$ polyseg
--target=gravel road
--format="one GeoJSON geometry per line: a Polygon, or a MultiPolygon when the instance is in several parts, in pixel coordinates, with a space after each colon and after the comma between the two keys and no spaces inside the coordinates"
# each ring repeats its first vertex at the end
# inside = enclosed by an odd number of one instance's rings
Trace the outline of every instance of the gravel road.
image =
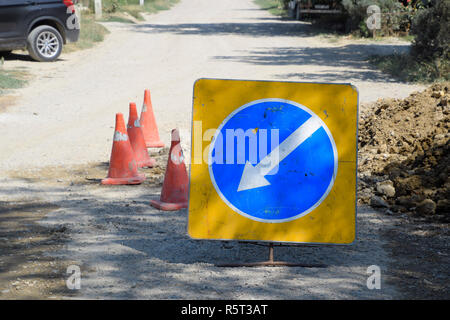
{"type": "MultiPolygon", "coordinates": [[[[70,183],[70,179],[57,181],[41,171],[40,182],[24,185],[23,179],[9,179],[7,192],[4,181],[0,180],[1,192],[10,195],[8,199],[22,201],[25,195],[34,195],[35,203],[40,198],[60,208],[50,212],[41,224],[53,230],[66,229],[65,236],[70,239],[59,249],[48,254],[67,265],[80,265],[82,275],[81,290],[74,293],[60,288],[58,298],[75,298],[104,299],[390,299],[399,297],[396,286],[388,281],[392,272],[390,265],[392,259],[384,247],[389,243],[381,236],[381,231],[391,224],[388,218],[366,207],[358,208],[358,239],[353,246],[283,247],[274,247],[274,259],[280,261],[326,264],[326,268],[279,267],[275,268],[223,268],[215,266],[220,263],[265,261],[268,256],[268,249],[248,243],[193,240],[186,235],[187,211],[167,212],[155,210],[149,206],[149,199],[158,197],[160,188],[147,185],[137,187],[121,186],[106,189],[96,183],[86,184],[70,183]],[[369,290],[366,285],[368,275],[367,268],[372,265],[380,266],[382,275],[381,290],[369,290]]],[[[62,269],[58,274],[67,277],[62,269]]],[[[50,297],[56,296],[56,289],[50,297]]]]}
{"type": "Polygon", "coordinates": [[[28,87],[15,92],[16,104],[0,114],[0,135],[2,139],[0,158],[0,195],[4,201],[45,201],[56,205],[59,209],[52,211],[42,223],[49,226],[65,226],[69,239],[59,251],[53,252],[52,256],[76,262],[82,269],[82,287],[75,296],[86,298],[131,298],[170,299],[174,298],[279,299],[323,298],[348,299],[399,298],[398,287],[382,278],[382,290],[369,290],[366,285],[368,266],[375,264],[388,274],[391,259],[381,232],[390,223],[383,215],[365,207],[358,208],[358,239],[353,246],[325,247],[275,248],[275,259],[291,261],[320,262],[328,265],[326,269],[286,268],[216,268],[215,263],[220,262],[261,260],[266,258],[267,249],[249,244],[190,240],[186,233],[187,211],[159,212],[148,205],[148,200],[159,197],[159,183],[136,186],[101,187],[95,182],[86,183],[85,178],[100,178],[106,175],[105,161],[109,160],[115,113],[122,112],[127,115],[129,101],[142,102],[144,88],[150,89],[162,140],[168,143],[170,129],[180,127],[183,148],[189,155],[192,89],[194,81],[200,77],[327,82],[352,82],[360,91],[360,102],[370,102],[382,97],[404,97],[423,86],[399,83],[371,68],[366,59],[369,54],[408,50],[408,44],[396,41],[382,42],[340,40],[332,42],[313,32],[309,25],[294,21],[282,21],[261,10],[250,0],[184,0],[169,11],[149,16],[140,24],[105,23],[111,32],[103,43],[92,49],[63,55],[57,63],[44,64],[32,62],[25,58],[6,61],[7,67],[26,67],[35,78],[28,87]],[[90,171],[95,165],[98,170],[94,174],[90,171]]]}

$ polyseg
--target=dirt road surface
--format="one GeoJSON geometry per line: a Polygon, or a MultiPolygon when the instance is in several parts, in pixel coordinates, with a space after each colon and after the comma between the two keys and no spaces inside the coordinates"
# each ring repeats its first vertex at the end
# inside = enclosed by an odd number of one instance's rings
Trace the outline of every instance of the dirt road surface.
{"type": "MultiPolygon", "coordinates": [[[[8,243],[20,244],[23,238],[0,229],[4,255],[1,262],[0,298],[121,298],[170,299],[174,298],[279,299],[324,298],[339,299],[406,298],[412,286],[424,287],[422,283],[411,282],[405,287],[395,280],[405,263],[397,261],[389,247],[394,242],[384,233],[395,226],[396,221],[365,207],[358,208],[358,241],[350,247],[321,247],[275,248],[275,258],[282,260],[326,263],[328,268],[239,268],[221,269],[214,265],[218,262],[265,260],[268,249],[248,244],[200,241],[190,240],[186,233],[187,214],[185,210],[170,213],[157,211],[148,205],[149,200],[158,198],[166,159],[165,153],[154,155],[158,160],[157,168],[145,170],[149,179],[141,186],[101,187],[98,182],[106,175],[111,148],[115,112],[127,114],[129,101],[142,102],[144,88],[149,88],[162,139],[168,144],[170,129],[180,128],[184,152],[189,155],[192,90],[194,81],[200,77],[327,82],[350,82],[359,89],[361,102],[370,102],[382,97],[404,97],[423,86],[399,83],[371,68],[366,59],[369,54],[408,50],[408,44],[400,42],[375,42],[342,40],[332,42],[317,34],[306,24],[294,21],[280,21],[248,0],[184,0],[169,11],[149,16],[143,24],[105,23],[112,33],[96,48],[64,55],[55,63],[34,63],[25,56],[15,55],[5,62],[7,67],[25,67],[35,77],[29,86],[13,93],[15,104],[0,113],[1,152],[0,157],[0,200],[9,203],[3,211],[9,214],[9,221],[23,217],[23,206],[27,203],[27,215],[44,207],[46,216],[38,225],[30,225],[22,231],[31,233],[38,227],[48,227],[50,236],[43,243],[25,242],[25,248],[35,248],[34,253],[16,259],[17,252],[8,243]],[[65,288],[65,268],[71,264],[80,265],[82,273],[82,288],[74,291],[65,288]],[[366,285],[367,267],[378,264],[382,271],[382,290],[369,290],[366,285]],[[35,255],[46,258],[47,266],[31,270],[26,283],[17,273],[17,269],[34,259],[35,255]],[[51,258],[57,261],[53,271],[59,282],[50,286],[44,285],[51,258]]],[[[435,291],[443,290],[440,285],[428,280],[435,291]]]]}

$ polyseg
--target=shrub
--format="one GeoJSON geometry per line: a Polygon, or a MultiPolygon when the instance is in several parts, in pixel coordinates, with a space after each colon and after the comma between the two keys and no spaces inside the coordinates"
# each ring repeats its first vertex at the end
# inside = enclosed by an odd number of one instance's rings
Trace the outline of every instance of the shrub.
{"type": "Polygon", "coordinates": [[[420,59],[429,61],[442,59],[449,60],[450,56],[450,2],[447,0],[436,0],[430,8],[421,10],[416,16],[413,21],[411,33],[415,36],[412,47],[412,55],[420,59]]]}
{"type": "Polygon", "coordinates": [[[397,79],[402,81],[427,83],[437,81],[450,81],[450,61],[445,59],[438,60],[438,66],[435,62],[417,59],[416,57],[408,54],[395,54],[391,55],[371,56],[369,61],[379,69],[397,79]]]}
{"type": "Polygon", "coordinates": [[[450,20],[450,2],[447,0],[434,0],[429,3],[417,2],[416,5],[423,5],[414,18],[412,22],[411,32],[414,36],[411,50],[411,54],[401,55],[379,56],[371,58],[371,62],[383,71],[395,77],[405,81],[423,82],[442,81],[446,81],[450,80],[450,32],[449,28],[450,20]]]}
{"type": "Polygon", "coordinates": [[[371,31],[367,28],[366,21],[368,17],[367,10],[368,6],[373,5],[380,7],[381,13],[381,30],[377,30],[377,34],[384,36],[388,36],[401,33],[407,34],[410,28],[412,18],[416,11],[412,6],[405,6],[397,0],[342,0],[342,5],[347,18],[346,27],[347,31],[356,33],[361,36],[366,37],[370,35],[371,31]]]}

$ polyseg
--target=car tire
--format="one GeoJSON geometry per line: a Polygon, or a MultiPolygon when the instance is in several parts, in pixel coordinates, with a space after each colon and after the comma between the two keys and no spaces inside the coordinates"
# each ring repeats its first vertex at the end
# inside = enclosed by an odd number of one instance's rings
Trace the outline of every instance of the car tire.
{"type": "Polygon", "coordinates": [[[30,55],[34,60],[42,62],[49,62],[54,61],[58,58],[62,51],[63,44],[63,40],[58,30],[50,26],[43,25],[37,27],[30,32],[27,39],[27,49],[30,55]]]}

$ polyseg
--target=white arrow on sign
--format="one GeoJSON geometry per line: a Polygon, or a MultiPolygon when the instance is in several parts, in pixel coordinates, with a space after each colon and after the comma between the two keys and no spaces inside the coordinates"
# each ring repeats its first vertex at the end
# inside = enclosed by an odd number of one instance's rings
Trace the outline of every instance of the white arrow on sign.
{"type": "Polygon", "coordinates": [[[280,144],[275,148],[263,159],[254,167],[248,160],[246,163],[237,191],[240,191],[252,189],[270,185],[270,182],[264,177],[273,169],[285,158],[298,147],[323,125],[317,116],[313,115],[280,144]]]}

